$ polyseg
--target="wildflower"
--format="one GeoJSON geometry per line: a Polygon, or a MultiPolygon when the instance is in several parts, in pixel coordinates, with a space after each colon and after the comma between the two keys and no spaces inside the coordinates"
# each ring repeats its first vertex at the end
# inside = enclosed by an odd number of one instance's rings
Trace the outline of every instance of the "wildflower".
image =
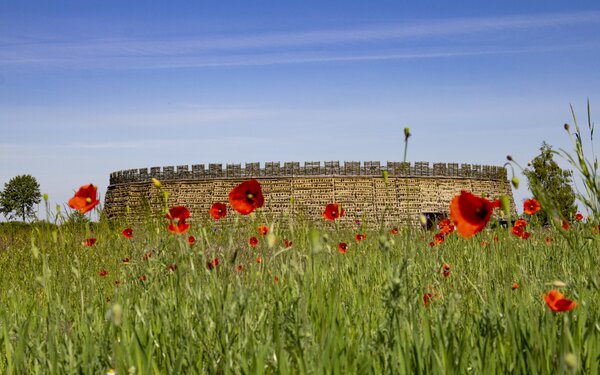
{"type": "Polygon", "coordinates": [[[285,239],[283,240],[284,244],[285,249],[286,248],[290,248],[292,245],[293,244],[292,241],[285,239]]]}
{"type": "Polygon", "coordinates": [[[242,272],[243,271],[243,267],[242,265],[238,265],[236,268],[237,273],[238,272],[242,272]]]}
{"type": "Polygon", "coordinates": [[[256,259],[256,261],[258,264],[262,263],[262,259],[259,255],[256,259]]]}
{"type": "Polygon", "coordinates": [[[344,210],[339,204],[335,203],[329,203],[331,204],[327,204],[325,210],[324,209],[323,215],[327,220],[332,221],[336,220],[344,215],[344,210]]]}
{"type": "Polygon", "coordinates": [[[436,245],[435,242],[431,241],[430,243],[429,241],[429,246],[432,247],[434,247],[436,245]]]}
{"type": "Polygon", "coordinates": [[[451,266],[446,263],[444,263],[442,267],[442,274],[445,278],[446,277],[450,276],[451,270],[451,266]]]}
{"type": "Polygon", "coordinates": [[[257,246],[259,242],[257,238],[253,236],[249,240],[249,245],[252,246],[257,246]]]}
{"type": "Polygon", "coordinates": [[[539,203],[536,199],[528,199],[524,201],[524,213],[528,214],[529,215],[533,215],[538,211],[539,211],[541,207],[539,203]]]}
{"type": "Polygon", "coordinates": [[[493,201],[493,202],[463,190],[460,195],[456,196],[452,201],[450,207],[450,215],[460,235],[466,238],[473,236],[484,228],[491,217],[494,208],[500,207],[500,200],[493,201]]]}
{"type": "Polygon", "coordinates": [[[493,240],[496,244],[499,240],[498,236],[494,236],[493,239],[493,240]]]}
{"type": "Polygon", "coordinates": [[[99,272],[99,276],[104,277],[108,275],[108,271],[104,269],[103,269],[99,272]]]}
{"type": "Polygon", "coordinates": [[[527,223],[523,218],[518,218],[520,219],[516,220],[513,226],[517,226],[524,227],[528,224],[527,223]]]}
{"type": "Polygon", "coordinates": [[[187,239],[187,241],[189,245],[193,245],[196,241],[195,237],[192,235],[190,235],[187,239]]]}
{"type": "Polygon", "coordinates": [[[173,272],[177,269],[177,265],[175,264],[169,264],[168,266],[168,270],[172,272],[173,272]]]}
{"type": "Polygon", "coordinates": [[[426,306],[430,304],[432,300],[433,296],[433,294],[431,293],[424,293],[423,296],[423,305],[426,306]]]}
{"type": "Polygon", "coordinates": [[[362,224],[361,220],[357,219],[356,218],[355,223],[357,226],[361,226],[362,224]]]}
{"type": "Polygon", "coordinates": [[[546,244],[549,244],[547,245],[551,244],[552,241],[553,243],[553,239],[550,237],[546,237],[545,240],[546,244]]]}
{"type": "Polygon", "coordinates": [[[152,258],[153,253],[152,255],[152,252],[146,252],[145,254],[144,252],[143,259],[144,261],[148,261],[151,256],[152,258]]]}
{"type": "Polygon", "coordinates": [[[114,280],[113,282],[115,286],[119,286],[121,282],[118,280],[114,280]]]}
{"type": "Polygon", "coordinates": [[[452,233],[454,230],[454,226],[450,220],[451,219],[446,218],[444,219],[443,219],[439,222],[438,227],[440,229],[440,233],[442,233],[445,235],[452,233]]]}
{"type": "Polygon", "coordinates": [[[130,263],[130,259],[126,257],[127,258],[123,258],[122,261],[123,264],[128,265],[130,263]]]}
{"type": "Polygon", "coordinates": [[[219,263],[219,261],[218,257],[215,257],[212,261],[208,261],[207,263],[207,267],[210,271],[211,270],[217,267],[219,263]]]}
{"type": "Polygon", "coordinates": [[[274,278],[274,283],[277,284],[279,283],[279,278],[280,277],[276,276],[274,278]]]}
{"type": "Polygon", "coordinates": [[[513,234],[519,237],[522,237],[524,232],[524,228],[521,226],[513,226],[512,230],[511,230],[513,234]]]}
{"type": "Polygon", "coordinates": [[[257,208],[263,207],[264,199],[262,192],[260,183],[255,180],[249,180],[240,184],[231,190],[229,194],[229,201],[232,207],[238,212],[243,215],[249,214],[257,208]]]}
{"type": "Polygon", "coordinates": [[[559,312],[570,311],[576,306],[576,302],[565,298],[562,293],[555,289],[552,289],[548,294],[544,294],[543,297],[548,307],[554,312],[559,312]]]}
{"type": "Polygon", "coordinates": [[[435,242],[439,245],[443,243],[445,239],[445,237],[444,233],[440,232],[441,233],[437,233],[434,237],[435,242]]]}
{"type": "Polygon", "coordinates": [[[486,247],[487,245],[486,241],[484,240],[482,240],[481,243],[481,247],[486,247]]]}
{"type": "Polygon", "coordinates": [[[515,281],[512,285],[511,289],[514,290],[516,290],[518,287],[518,285],[515,281]]]}
{"type": "Polygon", "coordinates": [[[132,228],[128,227],[130,228],[125,228],[122,232],[123,236],[127,238],[132,238],[133,236],[133,232],[132,228]]]}
{"type": "Polygon", "coordinates": [[[397,227],[395,227],[391,229],[390,232],[391,235],[396,235],[400,232],[399,231],[397,227]]]}
{"type": "Polygon", "coordinates": [[[343,242],[340,242],[338,245],[338,249],[340,253],[345,254],[347,251],[347,244],[343,242]]]}
{"type": "Polygon", "coordinates": [[[266,225],[262,225],[258,227],[258,231],[259,235],[263,236],[267,235],[268,231],[268,227],[266,225]]]}
{"type": "Polygon", "coordinates": [[[581,221],[583,220],[583,216],[582,214],[578,212],[577,214],[576,212],[575,218],[577,221],[581,221]]]}
{"type": "Polygon", "coordinates": [[[80,187],[73,197],[68,201],[68,205],[73,209],[79,210],[79,214],[84,214],[89,211],[93,209],[99,202],[97,195],[97,187],[91,184],[80,187]]]}
{"type": "Polygon", "coordinates": [[[569,222],[567,220],[563,220],[562,223],[562,227],[564,230],[568,230],[569,228],[569,222]]]}
{"type": "Polygon", "coordinates": [[[227,210],[226,205],[220,202],[216,202],[211,206],[210,211],[210,215],[214,218],[212,219],[218,220],[226,216],[227,214],[227,210]]]}
{"type": "Polygon", "coordinates": [[[364,234],[357,234],[355,237],[356,241],[360,242],[361,241],[365,239],[366,237],[366,235],[364,234]]]}
{"type": "Polygon", "coordinates": [[[185,222],[190,216],[190,212],[186,207],[182,206],[175,206],[169,210],[169,212],[166,216],[170,223],[167,228],[170,232],[178,234],[184,234],[189,228],[189,224],[185,222]]]}
{"type": "Polygon", "coordinates": [[[137,278],[142,282],[143,282],[147,280],[147,277],[145,275],[141,275],[137,278]]]}
{"type": "Polygon", "coordinates": [[[530,237],[530,232],[524,232],[522,236],[520,237],[526,240],[530,237]]]}
{"type": "Polygon", "coordinates": [[[85,246],[90,247],[94,245],[97,241],[97,239],[95,238],[88,238],[83,241],[82,240],[82,245],[85,246]]]}

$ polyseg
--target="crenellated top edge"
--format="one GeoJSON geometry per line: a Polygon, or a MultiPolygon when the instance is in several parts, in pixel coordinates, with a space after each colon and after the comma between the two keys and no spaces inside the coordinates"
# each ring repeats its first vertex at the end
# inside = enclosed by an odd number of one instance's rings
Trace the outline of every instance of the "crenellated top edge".
{"type": "Polygon", "coordinates": [[[304,162],[303,167],[297,162],[266,162],[262,168],[258,162],[246,163],[243,169],[241,164],[222,164],[210,163],[206,169],[204,164],[197,164],[191,165],[191,169],[186,165],[145,168],[117,171],[110,174],[110,185],[134,182],[147,182],[154,178],[162,181],[179,180],[201,180],[231,178],[267,178],[290,177],[325,176],[354,176],[381,177],[386,171],[389,177],[456,177],[504,180],[507,175],[504,167],[496,166],[449,163],[435,163],[430,167],[429,162],[417,162],[413,163],[388,161],[384,167],[379,161],[346,161],[341,165],[339,161],[326,161],[322,164],[318,161],[304,162]]]}

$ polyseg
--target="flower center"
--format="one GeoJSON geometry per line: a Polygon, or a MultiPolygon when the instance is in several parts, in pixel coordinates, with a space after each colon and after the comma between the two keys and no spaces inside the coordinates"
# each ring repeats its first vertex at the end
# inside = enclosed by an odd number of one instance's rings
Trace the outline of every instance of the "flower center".
{"type": "Polygon", "coordinates": [[[91,203],[92,201],[93,200],[89,197],[87,197],[86,200],[87,203],[91,203]]]}

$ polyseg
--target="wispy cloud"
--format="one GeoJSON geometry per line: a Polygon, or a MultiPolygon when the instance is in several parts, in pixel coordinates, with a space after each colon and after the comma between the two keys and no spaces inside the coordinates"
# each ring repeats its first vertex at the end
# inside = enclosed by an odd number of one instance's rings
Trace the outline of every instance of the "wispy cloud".
{"type": "MultiPolygon", "coordinates": [[[[379,25],[350,29],[318,30],[240,35],[189,35],[185,37],[139,38],[81,38],[74,40],[72,36],[53,39],[21,39],[17,36],[8,36],[0,41],[0,66],[33,65],[68,67],[85,65],[97,67],[134,69],[141,68],[212,67],[216,66],[276,64],[418,58],[433,58],[491,53],[489,34],[502,32],[548,30],[600,23],[600,12],[575,12],[563,14],[542,14],[499,17],[448,19],[389,25],[379,25]],[[417,40],[435,41],[443,38],[462,36],[478,43],[475,47],[457,47],[442,51],[433,47],[425,51],[409,52],[397,50],[417,40]],[[391,47],[396,48],[393,52],[381,53],[376,50],[391,47]],[[323,54],[323,47],[336,53],[323,54]],[[284,51],[287,55],[273,55],[284,51]]],[[[528,50],[522,48],[513,51],[528,50]]]]}

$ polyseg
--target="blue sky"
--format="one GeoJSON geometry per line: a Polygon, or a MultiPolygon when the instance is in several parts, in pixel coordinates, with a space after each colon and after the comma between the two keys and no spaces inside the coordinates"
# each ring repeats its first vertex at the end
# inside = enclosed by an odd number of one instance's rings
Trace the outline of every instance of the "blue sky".
{"type": "MultiPolygon", "coordinates": [[[[588,98],[593,110],[600,104],[600,5],[591,1],[569,2],[476,1],[464,2],[431,1],[413,2],[389,1],[169,2],[25,2],[1,0],[0,11],[0,187],[16,174],[33,174],[54,203],[63,204],[81,184],[95,183],[104,195],[111,171],[143,167],[204,163],[335,160],[402,160],[404,127],[411,127],[408,160],[503,165],[508,153],[524,164],[536,155],[543,140],[557,147],[570,147],[561,124],[571,122],[570,103],[583,119],[588,98]]],[[[525,185],[513,193],[518,206],[528,193],[525,185]]]]}

